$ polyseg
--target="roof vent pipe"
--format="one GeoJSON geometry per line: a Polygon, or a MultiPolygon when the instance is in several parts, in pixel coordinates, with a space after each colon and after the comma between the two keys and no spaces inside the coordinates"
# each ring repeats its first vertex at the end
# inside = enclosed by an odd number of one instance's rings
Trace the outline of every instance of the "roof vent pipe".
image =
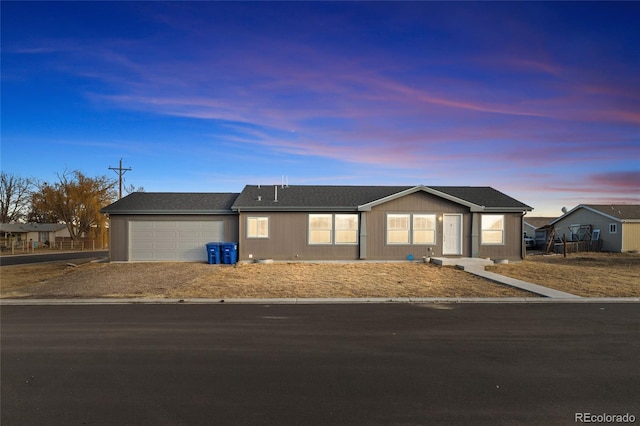
{"type": "Polygon", "coordinates": [[[262,201],[262,197],[259,195],[258,194],[257,201],[262,201]]]}
{"type": "Polygon", "coordinates": [[[278,202],[278,187],[276,184],[274,187],[275,193],[275,197],[274,202],[278,202]]]}

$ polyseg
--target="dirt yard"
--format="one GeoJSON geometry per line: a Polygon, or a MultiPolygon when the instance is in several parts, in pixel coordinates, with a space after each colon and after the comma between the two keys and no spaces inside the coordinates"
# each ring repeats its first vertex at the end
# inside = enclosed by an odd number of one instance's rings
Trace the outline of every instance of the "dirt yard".
{"type": "Polygon", "coordinates": [[[565,259],[562,255],[544,255],[528,256],[524,262],[517,264],[495,265],[485,269],[493,272],[585,297],[640,297],[640,254],[582,253],[568,255],[565,259]]]}
{"type": "Polygon", "coordinates": [[[238,267],[195,263],[91,263],[86,262],[77,266],[67,266],[65,262],[55,263],[0,267],[1,298],[119,298],[123,297],[156,298],[294,298],[363,297],[537,297],[529,293],[493,283],[453,268],[420,263],[313,264],[298,263],[247,264],[238,267]]]}
{"type": "MultiPolygon", "coordinates": [[[[75,267],[63,262],[0,267],[0,298],[213,298],[218,299],[241,298],[414,297],[537,297],[529,293],[493,283],[453,268],[420,263],[391,263],[319,264],[297,263],[247,264],[238,267],[197,263],[92,263],[87,260],[78,260],[75,267]]],[[[565,258],[561,256],[530,256],[522,263],[490,266],[488,270],[501,274],[586,297],[640,297],[640,254],[620,254],[582,253],[565,258]]]]}

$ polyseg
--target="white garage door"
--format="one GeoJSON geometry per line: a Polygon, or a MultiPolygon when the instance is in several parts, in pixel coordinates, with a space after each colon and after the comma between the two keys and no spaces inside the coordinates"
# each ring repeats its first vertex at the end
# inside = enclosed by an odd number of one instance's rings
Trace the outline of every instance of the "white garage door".
{"type": "Polygon", "coordinates": [[[223,241],[223,221],[131,221],[129,229],[129,260],[134,261],[207,261],[205,243],[223,241]]]}

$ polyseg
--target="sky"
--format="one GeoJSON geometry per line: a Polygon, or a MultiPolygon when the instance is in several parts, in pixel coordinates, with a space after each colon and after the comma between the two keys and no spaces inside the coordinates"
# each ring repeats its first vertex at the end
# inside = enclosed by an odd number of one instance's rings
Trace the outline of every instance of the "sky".
{"type": "Polygon", "coordinates": [[[291,185],[420,185],[491,186],[533,207],[532,216],[557,216],[579,204],[640,204],[640,2],[153,2],[1,2],[1,167],[4,172],[55,182],[59,173],[76,169],[87,175],[118,177],[109,167],[129,167],[124,183],[149,192],[240,192],[245,184],[282,184],[283,178],[291,185]]]}

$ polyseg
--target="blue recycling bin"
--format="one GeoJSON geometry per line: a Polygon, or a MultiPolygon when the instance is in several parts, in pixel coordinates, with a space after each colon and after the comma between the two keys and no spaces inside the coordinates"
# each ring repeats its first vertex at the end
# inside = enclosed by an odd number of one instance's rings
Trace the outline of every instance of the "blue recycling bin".
{"type": "Polygon", "coordinates": [[[221,258],[220,243],[215,242],[211,242],[206,244],[207,258],[209,264],[221,264],[221,258]]]}
{"type": "Polygon", "coordinates": [[[237,242],[226,242],[221,244],[223,264],[235,264],[237,261],[237,246],[238,246],[237,242]]]}

